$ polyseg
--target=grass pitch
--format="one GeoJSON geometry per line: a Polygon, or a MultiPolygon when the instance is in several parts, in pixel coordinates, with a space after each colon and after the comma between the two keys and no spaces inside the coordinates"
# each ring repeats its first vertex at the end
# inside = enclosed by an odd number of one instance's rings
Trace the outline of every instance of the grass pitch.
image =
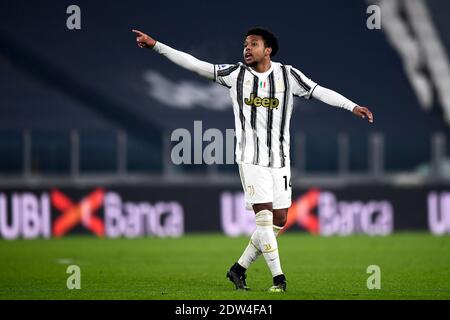
{"type": "Polygon", "coordinates": [[[283,270],[288,278],[288,291],[284,293],[270,293],[266,291],[271,284],[271,275],[262,257],[249,268],[247,281],[252,290],[248,292],[236,291],[225,275],[227,270],[238,258],[248,242],[248,237],[230,238],[216,234],[189,235],[176,239],[141,238],[137,239],[99,239],[91,237],[75,237],[47,240],[36,240],[0,241],[0,299],[228,299],[416,299],[450,299],[450,237],[436,237],[423,233],[401,233],[386,237],[351,236],[347,237],[318,237],[297,233],[287,233],[278,238],[283,270]],[[66,283],[68,276],[66,270],[69,265],[78,265],[81,269],[81,290],[67,290],[66,283]],[[370,274],[366,273],[368,265],[378,265],[381,269],[381,290],[368,290],[366,283],[370,274]]]}

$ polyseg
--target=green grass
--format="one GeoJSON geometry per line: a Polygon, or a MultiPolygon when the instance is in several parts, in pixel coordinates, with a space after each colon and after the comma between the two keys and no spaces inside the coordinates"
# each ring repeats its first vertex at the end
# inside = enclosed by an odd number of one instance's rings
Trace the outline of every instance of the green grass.
{"type": "Polygon", "coordinates": [[[288,291],[284,293],[270,293],[265,291],[271,284],[271,275],[263,259],[259,259],[248,271],[248,283],[252,290],[248,292],[236,291],[225,276],[226,270],[240,255],[249,240],[245,237],[231,238],[215,234],[190,235],[177,239],[165,239],[149,238],[108,240],[89,237],[76,237],[48,240],[36,240],[0,241],[0,299],[238,299],[450,299],[450,237],[436,237],[422,233],[402,233],[386,237],[353,236],[347,237],[315,237],[298,233],[287,233],[278,239],[283,270],[288,278],[288,291]],[[81,290],[68,290],[66,286],[67,276],[66,269],[71,263],[81,267],[81,290]],[[365,271],[369,265],[378,265],[381,269],[381,290],[368,290],[366,284],[369,275],[365,271]]]}

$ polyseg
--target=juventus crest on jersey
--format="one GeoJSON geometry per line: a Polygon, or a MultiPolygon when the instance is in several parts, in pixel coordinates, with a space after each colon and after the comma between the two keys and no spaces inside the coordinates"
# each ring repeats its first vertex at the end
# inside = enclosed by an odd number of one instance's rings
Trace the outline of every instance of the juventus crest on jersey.
{"type": "Polygon", "coordinates": [[[289,125],[293,107],[293,95],[310,99],[313,91],[317,84],[308,78],[301,72],[291,66],[272,62],[269,70],[263,73],[258,73],[242,63],[231,65],[215,65],[214,81],[229,88],[234,110],[237,145],[236,146],[236,162],[279,168],[290,164],[290,142],[289,125]]]}

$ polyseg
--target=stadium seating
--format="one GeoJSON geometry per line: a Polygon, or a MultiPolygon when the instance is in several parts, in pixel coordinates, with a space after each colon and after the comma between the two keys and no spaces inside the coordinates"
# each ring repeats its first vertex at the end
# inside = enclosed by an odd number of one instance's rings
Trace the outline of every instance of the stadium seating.
{"type": "MultiPolygon", "coordinates": [[[[164,139],[175,128],[192,129],[194,120],[203,120],[205,127],[224,129],[234,127],[231,106],[225,102],[226,90],[175,66],[156,54],[137,49],[131,28],[140,28],[169,45],[214,63],[232,63],[240,60],[243,33],[248,27],[245,12],[251,9],[252,3],[240,3],[240,9],[234,12],[234,23],[229,23],[229,8],[220,3],[201,6],[184,5],[173,11],[171,1],[154,3],[143,1],[135,5],[116,4],[106,7],[90,1],[78,1],[83,15],[82,30],[72,31],[65,28],[65,8],[63,3],[52,6],[24,2],[9,9],[5,3],[0,6],[0,80],[2,94],[0,98],[0,153],[0,173],[20,173],[23,166],[23,131],[31,132],[31,169],[38,173],[66,174],[70,171],[71,131],[79,134],[79,159],[81,172],[113,172],[117,169],[118,131],[127,132],[127,166],[129,171],[162,172],[164,165],[164,139]],[[191,21],[188,13],[193,10],[203,12],[205,17],[213,16],[205,30],[203,21],[191,21]],[[162,14],[142,15],[144,11],[170,13],[174,21],[165,21],[162,14]],[[155,93],[157,85],[159,94],[166,89],[173,97],[162,97],[155,93]],[[34,21],[35,26],[17,21],[34,21]],[[213,95],[215,103],[207,99],[213,95]],[[166,102],[176,96],[178,100],[166,102]]],[[[280,37],[281,49],[275,60],[294,65],[317,82],[371,108],[375,115],[375,124],[371,126],[342,111],[333,109],[316,101],[298,100],[291,124],[294,165],[309,172],[336,173],[339,169],[339,135],[348,135],[349,147],[348,170],[357,172],[369,170],[370,135],[377,132],[384,135],[385,170],[390,171],[412,171],[431,160],[431,136],[437,132],[449,133],[442,111],[437,104],[429,111],[422,109],[403,69],[400,58],[381,30],[368,30],[365,26],[365,2],[356,0],[352,7],[326,1],[329,10],[322,12],[325,0],[296,3],[282,16],[275,16],[267,25],[280,37]],[[304,146],[295,139],[304,136],[304,146]]],[[[450,5],[442,1],[432,0],[427,2],[437,30],[447,51],[450,47],[448,12],[450,5]]],[[[207,170],[206,166],[183,168],[193,172],[207,170]]]]}

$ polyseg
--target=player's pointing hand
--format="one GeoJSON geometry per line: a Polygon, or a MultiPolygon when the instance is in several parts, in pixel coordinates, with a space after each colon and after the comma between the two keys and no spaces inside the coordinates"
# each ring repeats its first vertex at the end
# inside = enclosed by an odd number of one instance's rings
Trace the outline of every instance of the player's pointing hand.
{"type": "Polygon", "coordinates": [[[133,29],[132,32],[134,32],[136,35],[136,39],[137,43],[140,48],[154,48],[152,47],[156,44],[156,40],[144,33],[138,30],[133,29]]]}
{"type": "Polygon", "coordinates": [[[372,112],[366,107],[361,106],[357,106],[353,109],[353,113],[357,116],[363,118],[367,118],[370,123],[373,123],[374,119],[373,118],[372,112]]]}

